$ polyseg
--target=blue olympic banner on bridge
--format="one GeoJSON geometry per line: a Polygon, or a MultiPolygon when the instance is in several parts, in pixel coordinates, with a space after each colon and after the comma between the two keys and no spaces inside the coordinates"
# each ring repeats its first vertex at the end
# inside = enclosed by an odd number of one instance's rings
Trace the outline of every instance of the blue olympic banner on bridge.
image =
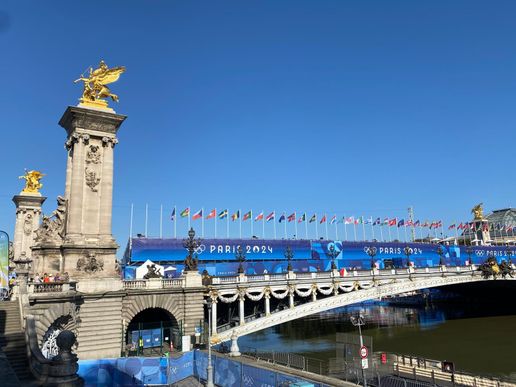
{"type": "MultiPolygon", "coordinates": [[[[276,260],[284,258],[285,251],[289,246],[293,253],[295,259],[310,259],[312,255],[310,240],[272,240],[250,239],[202,239],[200,246],[195,250],[200,261],[236,261],[235,256],[240,245],[247,260],[276,260]]],[[[184,248],[182,239],[168,239],[136,238],[132,240],[132,249],[130,259],[131,262],[144,262],[148,259],[154,262],[183,262],[188,252],[184,248]]]]}
{"type": "Polygon", "coordinates": [[[8,288],[9,264],[9,237],[7,233],[3,231],[0,231],[0,288],[8,288]]]}

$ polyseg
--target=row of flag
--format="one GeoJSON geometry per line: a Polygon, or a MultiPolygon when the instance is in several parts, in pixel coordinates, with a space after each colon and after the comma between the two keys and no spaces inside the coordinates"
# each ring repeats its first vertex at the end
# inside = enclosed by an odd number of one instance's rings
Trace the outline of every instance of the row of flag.
{"type": "MultiPolygon", "coordinates": [[[[340,223],[357,225],[362,224],[367,224],[384,226],[428,227],[429,229],[442,227],[442,221],[428,221],[422,222],[418,220],[415,221],[388,217],[383,220],[379,217],[373,220],[373,218],[356,217],[355,216],[338,218],[335,214],[328,220],[327,214],[323,214],[319,219],[316,213],[309,218],[306,213],[302,213],[299,217],[296,212],[288,215],[284,212],[278,218],[278,223],[287,222],[296,222],[300,223],[308,221],[308,223],[318,222],[321,224],[328,222],[330,224],[336,224],[340,223]]],[[[209,219],[217,218],[221,220],[227,218],[236,221],[240,219],[243,221],[253,219],[253,212],[250,210],[242,215],[239,209],[229,217],[229,212],[227,208],[217,213],[216,209],[212,209],[204,218],[209,219]]],[[[254,222],[263,221],[269,222],[276,219],[277,212],[273,211],[266,216],[263,211],[254,216],[254,222]]],[[[191,220],[203,219],[203,208],[191,215],[191,220]]],[[[189,206],[179,213],[181,218],[190,217],[191,212],[189,206]]],[[[171,220],[176,221],[176,209],[174,208],[171,215],[171,220]]],[[[453,224],[449,229],[456,228],[453,224]]],[[[457,228],[462,229],[462,223],[457,228]]]]}

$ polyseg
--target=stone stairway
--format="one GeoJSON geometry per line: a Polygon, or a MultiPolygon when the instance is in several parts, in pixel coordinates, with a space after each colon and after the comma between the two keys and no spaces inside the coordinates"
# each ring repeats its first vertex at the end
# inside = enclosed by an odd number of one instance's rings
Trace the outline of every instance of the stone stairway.
{"type": "Polygon", "coordinates": [[[28,382],[32,380],[32,376],[29,370],[29,366],[27,356],[25,339],[25,335],[22,329],[19,306],[18,301],[0,301],[0,346],[1,350],[5,355],[12,368],[21,382],[28,382]]]}

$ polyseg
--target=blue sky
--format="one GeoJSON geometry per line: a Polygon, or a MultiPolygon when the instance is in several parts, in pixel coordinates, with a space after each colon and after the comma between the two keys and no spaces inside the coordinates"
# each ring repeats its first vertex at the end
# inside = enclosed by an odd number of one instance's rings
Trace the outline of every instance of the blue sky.
{"type": "MultiPolygon", "coordinates": [[[[514,205],[515,180],[513,164],[516,91],[516,3],[512,1],[241,1],[65,2],[6,1],[0,5],[1,94],[0,105],[3,150],[0,154],[0,228],[12,233],[15,209],[11,199],[24,185],[17,178],[25,168],[44,170],[45,213],[55,208],[55,197],[64,192],[65,164],[65,131],[56,124],[68,105],[75,105],[82,89],[72,82],[88,67],[103,59],[111,66],[126,65],[127,71],[111,89],[121,97],[114,110],[129,117],[120,129],[116,151],[113,232],[122,246],[128,237],[130,204],[135,206],[134,233],[144,231],[144,204],[149,203],[149,235],[159,234],[159,207],[164,204],[164,235],[171,235],[170,210],[173,206],[212,209],[299,212],[381,217],[406,217],[406,208],[412,204],[417,219],[441,219],[447,223],[469,219],[471,206],[482,200],[488,210],[514,205]]],[[[178,223],[178,232],[185,233],[186,223],[178,223]]],[[[213,234],[211,223],[206,222],[206,234],[213,234]]]]}

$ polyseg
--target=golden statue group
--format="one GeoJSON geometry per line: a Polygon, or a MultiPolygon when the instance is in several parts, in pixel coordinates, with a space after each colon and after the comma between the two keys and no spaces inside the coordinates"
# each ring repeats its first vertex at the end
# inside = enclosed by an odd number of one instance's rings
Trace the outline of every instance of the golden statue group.
{"type": "Polygon", "coordinates": [[[118,102],[118,96],[112,93],[106,85],[116,82],[125,70],[124,66],[117,67],[109,69],[105,62],[101,60],[98,69],[93,69],[90,65],[88,78],[83,75],[78,79],[73,82],[76,83],[82,81],[84,84],[84,88],[82,96],[80,100],[81,105],[94,107],[107,109],[108,103],[101,98],[111,98],[113,101],[118,102]]]}
{"type": "Polygon", "coordinates": [[[21,193],[39,194],[39,189],[41,189],[43,185],[40,181],[44,175],[44,174],[38,171],[32,170],[30,171],[25,171],[25,174],[23,176],[19,176],[19,179],[25,179],[25,186],[21,193]]]}

